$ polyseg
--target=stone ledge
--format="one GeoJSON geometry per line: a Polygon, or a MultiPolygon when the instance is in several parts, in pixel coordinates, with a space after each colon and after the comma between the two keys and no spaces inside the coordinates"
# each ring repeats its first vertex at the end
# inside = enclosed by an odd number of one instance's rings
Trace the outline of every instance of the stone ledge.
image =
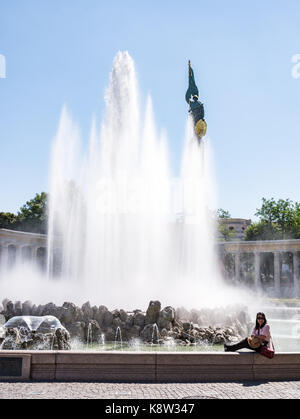
{"type": "MultiPolygon", "coordinates": [[[[184,382],[254,380],[273,380],[300,379],[300,353],[277,353],[273,359],[265,358],[258,354],[251,352],[229,353],[204,352],[200,353],[187,353],[183,352],[169,353],[152,352],[154,353],[124,352],[77,352],[69,351],[65,352],[55,351],[0,351],[0,357],[11,357],[22,358],[24,371],[21,377],[11,377],[16,380],[25,379],[53,381],[57,380],[76,381],[84,380],[130,382],[184,382]]],[[[2,380],[8,377],[1,377],[2,380]]]]}

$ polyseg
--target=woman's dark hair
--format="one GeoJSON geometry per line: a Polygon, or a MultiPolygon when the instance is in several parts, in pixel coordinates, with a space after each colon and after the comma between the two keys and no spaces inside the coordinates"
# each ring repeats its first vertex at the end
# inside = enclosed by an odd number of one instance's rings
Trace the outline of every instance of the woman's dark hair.
{"type": "Polygon", "coordinates": [[[263,312],[259,312],[258,314],[257,312],[256,319],[256,324],[255,329],[258,330],[263,327],[267,324],[267,320],[265,314],[263,312]],[[258,322],[257,317],[260,316],[264,317],[264,322],[260,327],[260,324],[258,322]]]}

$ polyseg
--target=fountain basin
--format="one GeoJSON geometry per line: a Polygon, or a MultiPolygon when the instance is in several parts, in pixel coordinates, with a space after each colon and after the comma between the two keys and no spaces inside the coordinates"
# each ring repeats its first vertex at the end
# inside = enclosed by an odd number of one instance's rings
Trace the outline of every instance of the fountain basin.
{"type": "Polygon", "coordinates": [[[300,379],[300,353],[279,353],[271,360],[253,352],[225,353],[210,352],[194,353],[178,352],[174,353],[160,352],[147,353],[127,352],[120,352],[50,351],[14,351],[13,356],[26,366],[26,374],[12,377],[4,374],[5,358],[11,358],[13,354],[9,351],[2,351],[0,359],[0,379],[13,378],[17,380],[26,379],[36,380],[85,381],[93,380],[105,382],[190,382],[236,380],[277,380],[300,379]]]}

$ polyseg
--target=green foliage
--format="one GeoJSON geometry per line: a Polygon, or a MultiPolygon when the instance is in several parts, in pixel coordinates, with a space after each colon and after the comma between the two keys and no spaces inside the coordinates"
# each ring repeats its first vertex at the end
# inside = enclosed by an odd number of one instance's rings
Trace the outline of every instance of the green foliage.
{"type": "Polygon", "coordinates": [[[17,223],[18,219],[18,218],[15,214],[11,213],[7,212],[9,213],[0,212],[0,228],[9,229],[13,229],[13,226],[17,223]]]}
{"type": "Polygon", "coordinates": [[[39,233],[45,234],[47,230],[47,195],[44,191],[40,194],[37,193],[33,199],[29,201],[27,201],[25,205],[21,207],[17,215],[10,213],[0,213],[0,228],[4,228],[14,230],[30,232],[39,233]]]}
{"type": "Polygon", "coordinates": [[[261,208],[257,210],[256,215],[260,220],[256,223],[252,223],[246,230],[245,240],[265,240],[296,239],[300,238],[300,205],[298,202],[294,202],[288,199],[285,200],[281,199],[275,202],[274,198],[269,199],[263,198],[261,208]]]}
{"type": "Polygon", "coordinates": [[[231,216],[229,212],[228,211],[221,208],[217,210],[217,214],[218,218],[224,219],[228,219],[232,217],[231,216]]]}

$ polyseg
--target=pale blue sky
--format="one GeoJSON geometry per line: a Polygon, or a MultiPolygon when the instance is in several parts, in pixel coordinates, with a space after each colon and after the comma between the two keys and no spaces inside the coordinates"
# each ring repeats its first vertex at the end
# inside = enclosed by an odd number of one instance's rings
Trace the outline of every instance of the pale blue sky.
{"type": "Polygon", "coordinates": [[[158,126],[167,130],[174,172],[178,171],[184,134],[187,108],[184,98],[187,85],[187,60],[191,59],[202,100],[205,104],[208,133],[213,145],[218,189],[218,204],[236,217],[252,218],[263,197],[288,198],[300,201],[298,182],[300,178],[300,79],[292,78],[292,56],[300,53],[300,2],[296,0],[227,0],[192,0],[188,2],[181,0],[115,0],[111,2],[98,0],[0,0],[0,53],[6,57],[6,79],[0,79],[0,211],[15,211],[36,193],[48,189],[49,150],[56,131],[62,106],[66,104],[81,128],[83,138],[87,138],[93,113],[100,119],[104,108],[103,97],[114,57],[118,50],[128,50],[135,61],[142,95],[151,92],[158,126]]]}

